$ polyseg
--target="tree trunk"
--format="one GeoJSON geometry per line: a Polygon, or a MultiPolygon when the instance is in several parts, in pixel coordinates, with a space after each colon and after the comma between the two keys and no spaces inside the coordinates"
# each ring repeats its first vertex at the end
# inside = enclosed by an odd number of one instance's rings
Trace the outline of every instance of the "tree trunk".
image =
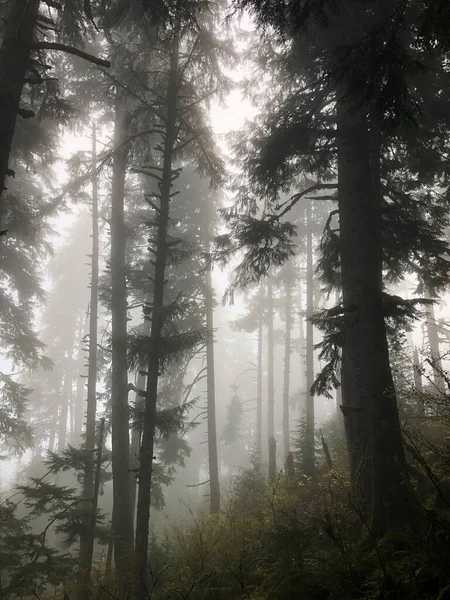
{"type": "Polygon", "coordinates": [[[286,297],[285,302],[285,338],[284,361],[283,403],[283,451],[284,461],[286,461],[290,452],[289,447],[290,436],[289,415],[290,374],[291,343],[292,301],[292,285],[290,281],[285,281],[285,288],[286,297]]]}
{"type": "Polygon", "coordinates": [[[71,400],[73,381],[74,362],[73,359],[73,341],[69,350],[66,360],[66,367],[64,377],[64,383],[61,396],[62,398],[59,419],[58,444],[58,451],[60,452],[65,449],[67,440],[67,424],[69,407],[71,400]]]}
{"type": "Polygon", "coordinates": [[[6,21],[5,31],[0,50],[0,229],[7,228],[7,223],[4,222],[4,200],[2,196],[6,182],[6,178],[9,173],[9,160],[16,122],[19,111],[22,92],[30,59],[30,49],[29,45],[33,40],[35,27],[39,8],[40,0],[10,0],[6,21]]]}
{"type": "Polygon", "coordinates": [[[257,463],[260,467],[262,460],[262,394],[263,372],[263,312],[261,307],[258,325],[258,345],[257,368],[257,402],[256,437],[256,457],[257,463]]]}
{"type": "Polygon", "coordinates": [[[413,354],[414,385],[417,396],[417,403],[416,401],[417,412],[419,416],[424,416],[425,411],[423,391],[422,374],[420,366],[419,353],[417,347],[414,347],[413,354]]]}
{"type": "Polygon", "coordinates": [[[442,375],[443,371],[440,349],[439,336],[439,330],[435,315],[435,309],[433,303],[427,307],[426,326],[428,340],[428,344],[430,349],[430,359],[432,364],[434,385],[439,395],[446,395],[446,387],[444,379],[442,375]]]}
{"type": "MultiPolygon", "coordinates": [[[[98,309],[99,241],[98,210],[98,187],[96,163],[97,159],[96,146],[96,129],[94,124],[92,132],[92,232],[91,281],[89,324],[88,382],[87,389],[87,400],[85,446],[88,453],[84,469],[83,486],[83,495],[86,500],[86,508],[91,507],[91,518],[86,517],[80,540],[80,549],[79,556],[81,576],[85,583],[84,589],[80,586],[82,593],[80,600],[88,595],[93,554],[95,526],[91,526],[92,517],[95,522],[94,503],[94,452],[96,441],[95,429],[96,421],[96,395],[97,373],[97,343],[98,309]]],[[[101,455],[101,448],[98,453],[101,455]]]]}
{"type": "Polygon", "coordinates": [[[160,208],[158,217],[157,243],[155,260],[153,301],[150,340],[149,339],[150,355],[147,376],[147,384],[141,446],[139,456],[139,482],[136,527],[136,579],[138,600],[147,600],[148,558],[148,542],[153,458],[160,356],[160,349],[164,316],[164,294],[167,242],[171,190],[175,176],[172,166],[173,152],[176,139],[178,80],[178,37],[175,36],[171,56],[171,66],[166,101],[167,111],[165,135],[163,141],[163,165],[159,188],[160,208]]]}
{"type": "Polygon", "coordinates": [[[276,472],[277,468],[276,463],[276,441],[274,437],[269,437],[269,457],[268,461],[269,469],[269,481],[272,486],[276,483],[276,472]]]}
{"type": "Polygon", "coordinates": [[[206,324],[206,328],[210,335],[207,340],[207,416],[208,438],[208,456],[210,488],[210,514],[218,514],[220,510],[220,494],[219,471],[217,441],[216,422],[215,391],[214,338],[213,339],[214,321],[214,313],[213,308],[214,298],[213,293],[211,267],[209,266],[206,271],[205,292],[206,324]]]}
{"type": "Polygon", "coordinates": [[[307,208],[306,222],[307,234],[307,238],[306,291],[307,301],[306,311],[306,419],[304,461],[303,469],[305,474],[311,477],[315,475],[315,432],[314,397],[311,393],[311,388],[314,382],[314,336],[312,319],[314,308],[314,272],[313,249],[312,222],[311,215],[312,202],[310,199],[307,208]]]}
{"type": "Polygon", "coordinates": [[[124,197],[128,149],[125,144],[128,117],[124,100],[118,92],[116,98],[114,136],[113,176],[112,181],[111,234],[111,275],[112,343],[111,417],[112,433],[112,462],[114,515],[112,526],[114,541],[114,554],[116,574],[120,587],[127,588],[126,577],[129,573],[133,544],[130,495],[129,494],[129,427],[127,377],[127,296],[125,266],[125,254],[126,238],[124,220],[124,197]]]}
{"type": "MultiPolygon", "coordinates": [[[[137,488],[137,477],[139,470],[140,427],[133,426],[131,435],[130,456],[130,494],[133,525],[135,521],[137,488]]],[[[145,406],[144,396],[146,387],[146,374],[140,369],[137,379],[136,384],[137,391],[135,395],[135,408],[136,416],[143,417],[145,406]]],[[[151,326],[150,319],[145,319],[142,326],[142,335],[146,336],[150,336],[151,326]]]]}
{"type": "Polygon", "coordinates": [[[270,276],[267,282],[267,326],[268,332],[267,336],[268,342],[268,390],[267,394],[268,414],[268,431],[269,453],[269,480],[274,483],[276,471],[276,446],[274,422],[274,350],[273,311],[273,288],[270,276]]]}
{"type": "Polygon", "coordinates": [[[271,278],[269,276],[267,284],[267,331],[268,347],[268,390],[267,394],[268,412],[268,438],[275,438],[274,429],[274,340],[273,321],[274,317],[273,312],[273,290],[271,278]]]}
{"type": "Polygon", "coordinates": [[[74,445],[81,443],[81,439],[84,419],[84,400],[85,380],[86,377],[83,373],[85,365],[84,349],[83,346],[84,332],[87,328],[87,318],[84,317],[84,311],[83,316],[79,318],[78,333],[78,338],[77,342],[78,346],[78,350],[76,364],[76,375],[77,379],[76,384],[75,400],[73,404],[74,420],[74,428],[71,439],[71,444],[74,445]]]}
{"type": "Polygon", "coordinates": [[[374,535],[381,536],[385,530],[403,526],[408,518],[411,499],[398,410],[390,365],[383,310],[382,261],[380,233],[381,227],[381,199],[379,169],[379,153],[375,144],[371,147],[367,120],[363,110],[352,108],[340,96],[337,103],[338,145],[338,199],[339,205],[343,302],[346,320],[343,342],[342,375],[343,412],[348,445],[352,480],[370,506],[370,526],[374,535]],[[370,489],[370,497],[363,493],[370,489]]]}

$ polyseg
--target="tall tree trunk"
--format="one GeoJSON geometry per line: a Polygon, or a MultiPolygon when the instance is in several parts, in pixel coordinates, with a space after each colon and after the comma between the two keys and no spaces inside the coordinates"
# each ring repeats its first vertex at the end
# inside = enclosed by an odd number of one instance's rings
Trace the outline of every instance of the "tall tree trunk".
{"type": "Polygon", "coordinates": [[[307,316],[306,325],[306,419],[304,459],[303,469],[305,474],[312,477],[315,473],[315,430],[314,397],[311,392],[311,388],[314,382],[314,336],[312,319],[314,308],[314,271],[313,248],[312,221],[311,216],[312,202],[310,199],[307,208],[306,220],[307,236],[306,293],[306,318],[307,316]]]}
{"type": "Polygon", "coordinates": [[[444,395],[446,394],[446,388],[444,379],[442,375],[443,371],[440,351],[439,332],[435,314],[435,306],[432,304],[427,307],[426,328],[428,340],[428,344],[430,349],[430,357],[432,365],[434,386],[439,394],[444,395]]]}
{"type": "Polygon", "coordinates": [[[127,375],[127,296],[125,266],[125,252],[126,240],[124,220],[124,199],[128,149],[124,143],[126,139],[128,118],[124,100],[117,91],[115,111],[113,169],[112,186],[111,233],[111,265],[112,355],[111,408],[113,493],[114,515],[112,526],[114,541],[114,555],[117,578],[120,586],[126,588],[132,559],[133,537],[129,488],[129,428],[127,375]]]}
{"type": "MultiPolygon", "coordinates": [[[[130,469],[131,473],[130,480],[130,494],[133,525],[135,521],[137,488],[137,477],[139,470],[140,431],[140,427],[133,426],[131,435],[130,456],[130,469]]],[[[145,402],[146,376],[144,371],[140,370],[137,377],[136,386],[137,390],[135,396],[135,410],[136,416],[142,417],[145,409],[145,402]]],[[[146,318],[143,323],[142,328],[142,335],[149,337],[151,330],[151,324],[150,319],[146,318]]]]}
{"type": "Polygon", "coordinates": [[[290,451],[289,448],[290,434],[289,405],[290,383],[290,368],[291,348],[292,296],[292,285],[290,281],[285,281],[285,288],[286,299],[285,306],[285,337],[284,360],[283,404],[283,451],[284,461],[286,461],[290,451]]]}
{"type": "Polygon", "coordinates": [[[382,261],[380,232],[381,228],[381,200],[379,166],[379,154],[375,143],[370,144],[368,123],[363,110],[350,106],[342,97],[338,97],[337,106],[338,140],[338,199],[339,205],[343,304],[346,323],[343,341],[342,373],[343,410],[349,453],[352,479],[361,491],[370,486],[370,515],[372,533],[381,536],[386,529],[395,528],[405,524],[411,499],[398,410],[391,371],[383,310],[382,261]]]}
{"type": "Polygon", "coordinates": [[[273,329],[274,325],[273,296],[273,289],[271,277],[269,275],[267,283],[267,328],[268,332],[267,336],[268,344],[268,389],[267,394],[268,416],[269,459],[269,479],[272,479],[276,470],[276,456],[271,454],[276,451],[274,419],[274,333],[273,329]]]}
{"type": "MultiPolygon", "coordinates": [[[[86,586],[80,586],[82,595],[79,599],[88,597],[93,554],[95,527],[94,474],[94,452],[96,441],[95,429],[96,423],[96,396],[97,374],[97,341],[98,319],[98,286],[99,264],[99,240],[98,207],[97,155],[96,148],[96,129],[94,124],[92,131],[92,242],[89,329],[88,375],[85,446],[88,452],[84,469],[83,486],[83,496],[86,500],[86,508],[92,507],[85,520],[80,540],[80,547],[79,558],[82,580],[86,586]]],[[[101,448],[98,453],[101,457],[101,448]]]]}
{"type": "MultiPolygon", "coordinates": [[[[258,345],[257,368],[257,402],[256,437],[256,457],[257,463],[260,467],[262,460],[262,395],[263,373],[263,311],[261,307],[259,316],[258,327],[258,345]]],[[[260,293],[263,292],[261,288],[260,293]]]]}
{"type": "Polygon", "coordinates": [[[171,56],[171,65],[166,100],[167,111],[165,135],[163,141],[163,165],[159,188],[160,208],[158,216],[158,225],[154,275],[154,286],[151,327],[149,346],[151,350],[148,367],[143,430],[139,459],[139,482],[136,527],[136,553],[137,561],[136,568],[137,600],[147,600],[149,518],[150,514],[152,471],[157,404],[157,399],[162,331],[164,318],[164,292],[167,251],[167,239],[171,191],[175,175],[172,165],[174,147],[176,140],[177,110],[177,99],[179,82],[178,63],[178,36],[175,36],[171,56]]]}
{"type": "Polygon", "coordinates": [[[40,0],[9,0],[5,30],[0,50],[0,229],[7,228],[7,223],[4,222],[4,198],[3,191],[5,190],[6,178],[9,173],[9,160],[16,122],[20,107],[20,102],[26,74],[30,59],[30,44],[33,40],[35,27],[39,8],[40,0]]]}
{"type": "Polygon", "coordinates": [[[213,337],[214,323],[214,313],[213,309],[214,297],[213,292],[211,266],[208,266],[205,279],[205,297],[206,319],[206,328],[210,335],[207,340],[207,345],[206,349],[207,357],[207,411],[208,443],[209,482],[210,492],[210,514],[217,514],[220,510],[220,494],[219,471],[217,441],[216,422],[215,389],[214,339],[213,337]]]}

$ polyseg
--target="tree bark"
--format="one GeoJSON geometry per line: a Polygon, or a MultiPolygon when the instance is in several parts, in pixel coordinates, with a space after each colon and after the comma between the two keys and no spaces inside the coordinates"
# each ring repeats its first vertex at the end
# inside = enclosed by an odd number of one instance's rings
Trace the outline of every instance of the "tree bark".
{"type": "Polygon", "coordinates": [[[343,340],[342,367],[342,379],[343,411],[349,454],[352,480],[369,509],[366,514],[370,515],[370,527],[374,535],[381,536],[387,530],[404,526],[410,516],[411,498],[398,410],[391,371],[383,310],[382,260],[381,243],[381,199],[379,165],[379,150],[374,130],[370,139],[368,121],[362,109],[353,108],[343,98],[340,89],[337,104],[338,144],[338,183],[343,301],[346,322],[343,340]]]}
{"type": "Polygon", "coordinates": [[[35,27],[39,8],[40,0],[9,0],[9,10],[7,14],[5,31],[0,50],[0,229],[8,228],[4,220],[5,216],[4,203],[4,194],[6,179],[9,173],[9,161],[16,122],[19,111],[22,92],[30,59],[30,44],[33,40],[35,27]]]}
{"type": "Polygon", "coordinates": [[[292,286],[291,282],[287,280],[285,283],[285,292],[286,296],[285,301],[285,337],[284,360],[283,402],[283,451],[284,461],[286,461],[290,452],[289,448],[290,436],[289,404],[290,384],[290,370],[291,348],[292,297],[292,286]]]}
{"type": "Polygon", "coordinates": [[[87,507],[91,506],[91,518],[86,517],[80,540],[80,549],[79,556],[81,577],[86,586],[80,586],[82,593],[80,599],[88,597],[93,554],[95,528],[94,497],[94,452],[96,441],[95,429],[96,421],[96,395],[97,373],[97,344],[98,310],[99,243],[98,208],[98,195],[96,137],[95,124],[92,129],[92,234],[91,279],[89,325],[88,381],[87,390],[87,400],[85,446],[88,453],[84,470],[83,485],[83,494],[87,507]],[[94,518],[94,526],[90,525],[94,518]]]}
{"type": "Polygon", "coordinates": [[[218,514],[220,510],[220,489],[216,423],[215,382],[214,343],[213,333],[214,327],[214,312],[213,307],[214,299],[213,292],[211,266],[208,266],[205,279],[205,297],[206,319],[206,328],[210,335],[207,340],[206,355],[207,353],[207,416],[208,438],[208,452],[210,499],[210,514],[218,514]]]}
{"type": "Polygon", "coordinates": [[[164,294],[168,228],[171,190],[174,178],[174,172],[172,168],[173,152],[176,139],[177,109],[177,98],[179,82],[178,63],[178,39],[176,35],[172,47],[170,73],[166,99],[167,112],[165,136],[163,142],[163,164],[160,185],[160,208],[158,216],[158,225],[154,275],[154,289],[150,339],[149,340],[150,356],[148,366],[143,431],[139,459],[139,482],[136,527],[136,570],[137,600],[147,600],[148,560],[148,544],[151,491],[155,428],[157,409],[157,398],[162,331],[164,318],[164,294]]]}
{"type": "Polygon", "coordinates": [[[307,234],[306,279],[306,372],[306,419],[305,440],[304,461],[303,470],[306,475],[313,477],[315,473],[315,413],[314,397],[311,393],[311,388],[314,382],[314,335],[312,319],[314,308],[314,271],[313,248],[312,221],[311,216],[312,202],[310,199],[307,206],[306,223],[307,234]]]}
{"type": "MultiPolygon", "coordinates": [[[[137,477],[139,470],[140,429],[141,428],[133,426],[131,435],[130,456],[130,468],[131,472],[130,481],[130,494],[133,525],[135,521],[136,511],[137,483],[137,477]]],[[[143,415],[145,408],[145,402],[142,394],[146,388],[146,376],[144,372],[140,370],[137,377],[136,386],[138,390],[135,395],[135,409],[136,415],[143,415]]],[[[151,329],[150,319],[145,319],[142,326],[142,335],[149,336],[151,329]]]]}
{"type": "Polygon", "coordinates": [[[127,294],[125,268],[125,254],[126,238],[124,220],[124,199],[128,149],[125,144],[128,117],[124,100],[117,91],[115,111],[114,140],[111,222],[111,269],[112,349],[111,414],[112,436],[112,462],[114,515],[112,526],[114,541],[114,556],[117,579],[121,588],[126,589],[132,559],[133,540],[129,486],[129,427],[127,377],[127,294]]]}

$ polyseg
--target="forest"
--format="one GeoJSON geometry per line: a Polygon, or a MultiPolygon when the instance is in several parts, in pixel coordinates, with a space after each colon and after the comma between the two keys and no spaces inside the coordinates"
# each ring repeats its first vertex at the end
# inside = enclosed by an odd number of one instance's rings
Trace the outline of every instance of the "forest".
{"type": "Polygon", "coordinates": [[[450,1],[439,0],[0,0],[0,600],[450,600],[450,101],[450,1]]]}

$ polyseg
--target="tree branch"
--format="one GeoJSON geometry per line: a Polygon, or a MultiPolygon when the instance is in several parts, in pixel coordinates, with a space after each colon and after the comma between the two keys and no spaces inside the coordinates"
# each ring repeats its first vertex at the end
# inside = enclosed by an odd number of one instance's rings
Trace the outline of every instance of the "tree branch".
{"type": "Polygon", "coordinates": [[[30,48],[34,50],[52,50],[65,52],[65,53],[77,56],[87,61],[100,66],[105,67],[110,67],[111,65],[110,61],[101,59],[74,47],[65,44],[53,42],[34,42],[29,45],[30,48]]]}
{"type": "MultiPolygon", "coordinates": [[[[278,209],[285,207],[281,212],[274,216],[274,218],[279,219],[292,209],[293,206],[302,198],[308,194],[312,192],[321,190],[326,189],[337,189],[337,184],[324,184],[317,183],[313,185],[294,195],[288,200],[279,206],[278,209]]],[[[320,199],[320,196],[314,199],[320,199]]]]}

